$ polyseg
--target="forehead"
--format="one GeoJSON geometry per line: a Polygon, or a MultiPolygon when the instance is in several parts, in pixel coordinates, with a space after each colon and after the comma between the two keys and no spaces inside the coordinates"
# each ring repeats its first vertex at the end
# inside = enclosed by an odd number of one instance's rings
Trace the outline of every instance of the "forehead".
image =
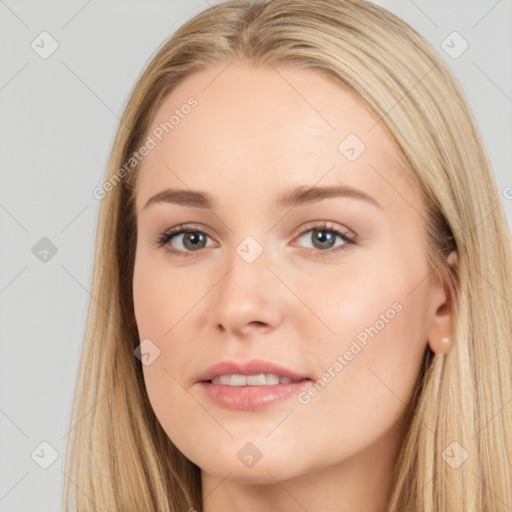
{"type": "Polygon", "coordinates": [[[325,73],[288,65],[255,65],[249,62],[225,61],[190,73],[164,100],[153,119],[148,135],[155,145],[142,161],[137,182],[137,209],[142,208],[142,202],[165,186],[201,190],[208,189],[212,194],[221,196],[230,189],[258,191],[285,189],[301,184],[314,184],[322,179],[322,185],[352,184],[367,188],[372,181],[375,193],[383,192],[390,184],[378,176],[382,171],[391,182],[404,181],[405,175],[399,164],[400,149],[379,118],[372,113],[361,99],[325,73]]]}

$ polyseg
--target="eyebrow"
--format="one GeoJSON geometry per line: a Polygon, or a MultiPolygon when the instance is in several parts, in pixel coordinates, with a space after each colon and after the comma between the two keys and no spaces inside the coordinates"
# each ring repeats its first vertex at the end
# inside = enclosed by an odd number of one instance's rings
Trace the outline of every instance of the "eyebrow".
{"type": "MultiPolygon", "coordinates": [[[[281,195],[278,199],[278,205],[284,207],[293,207],[304,204],[318,201],[329,198],[340,197],[345,197],[359,199],[382,209],[382,206],[371,196],[360,190],[344,185],[339,186],[317,187],[299,186],[281,195]]],[[[156,194],[149,199],[143,208],[144,209],[153,204],[162,203],[168,203],[204,209],[213,209],[215,204],[211,195],[205,192],[180,189],[166,189],[156,194]]]]}

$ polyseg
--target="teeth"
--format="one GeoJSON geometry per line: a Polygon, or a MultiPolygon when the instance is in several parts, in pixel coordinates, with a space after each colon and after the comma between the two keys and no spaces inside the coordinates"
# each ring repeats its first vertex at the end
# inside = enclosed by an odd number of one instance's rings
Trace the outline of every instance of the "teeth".
{"type": "MultiPolygon", "coordinates": [[[[268,379],[265,374],[256,374],[258,375],[254,375],[246,376],[246,384],[251,386],[258,385],[266,385],[269,378],[274,376],[269,374],[268,379]]],[[[277,382],[272,382],[272,384],[278,384],[278,379],[277,382]]],[[[242,381],[242,379],[239,380],[242,381]]]]}
{"type": "Polygon", "coordinates": [[[212,378],[212,383],[217,384],[221,384],[233,386],[256,386],[267,385],[286,384],[293,381],[287,377],[281,377],[276,374],[265,374],[250,375],[246,376],[237,374],[229,375],[223,375],[212,378]]]}

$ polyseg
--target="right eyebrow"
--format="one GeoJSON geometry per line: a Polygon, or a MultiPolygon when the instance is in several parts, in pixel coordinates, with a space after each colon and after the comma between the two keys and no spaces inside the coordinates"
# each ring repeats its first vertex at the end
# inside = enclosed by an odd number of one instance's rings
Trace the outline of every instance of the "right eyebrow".
{"type": "Polygon", "coordinates": [[[189,190],[173,189],[166,189],[156,194],[149,199],[143,208],[146,208],[152,204],[161,203],[168,203],[194,207],[204,209],[212,209],[213,201],[211,195],[203,192],[189,190]]]}

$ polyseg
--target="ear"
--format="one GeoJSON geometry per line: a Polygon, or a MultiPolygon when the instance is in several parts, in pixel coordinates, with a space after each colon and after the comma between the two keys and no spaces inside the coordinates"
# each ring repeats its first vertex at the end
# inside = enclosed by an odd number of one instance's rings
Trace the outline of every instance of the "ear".
{"type": "MultiPolygon", "coordinates": [[[[428,340],[431,350],[437,354],[446,354],[450,352],[454,343],[452,327],[453,327],[453,299],[452,292],[448,283],[435,284],[432,289],[428,323],[428,340]]],[[[446,264],[451,267],[455,265],[457,261],[457,254],[453,250],[447,257],[446,264]]]]}

